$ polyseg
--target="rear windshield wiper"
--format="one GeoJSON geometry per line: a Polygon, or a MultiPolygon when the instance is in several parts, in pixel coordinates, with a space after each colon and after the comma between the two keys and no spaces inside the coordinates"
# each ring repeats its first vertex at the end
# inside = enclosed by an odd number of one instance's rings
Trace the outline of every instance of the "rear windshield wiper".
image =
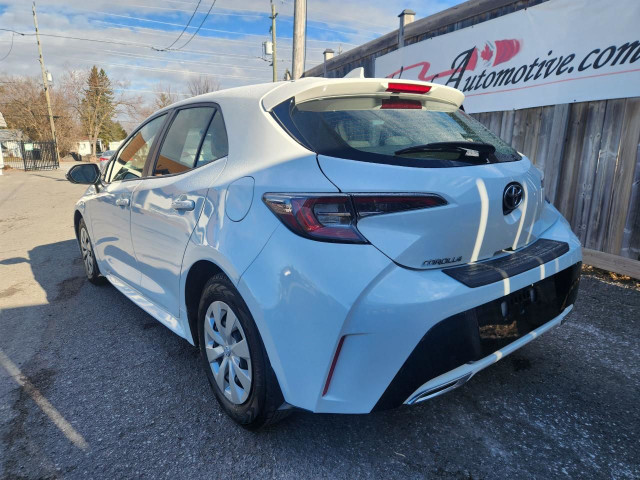
{"type": "Polygon", "coordinates": [[[490,144],[479,142],[455,141],[449,142],[435,142],[421,145],[417,145],[401,149],[394,152],[395,155],[424,152],[456,152],[463,153],[467,150],[472,150],[484,154],[491,154],[495,153],[495,147],[490,144]]]}

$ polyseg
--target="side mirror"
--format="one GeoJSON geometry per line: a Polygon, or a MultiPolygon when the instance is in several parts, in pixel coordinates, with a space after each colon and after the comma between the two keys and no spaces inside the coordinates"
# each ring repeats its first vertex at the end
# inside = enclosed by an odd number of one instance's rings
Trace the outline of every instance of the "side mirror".
{"type": "Polygon", "coordinates": [[[91,163],[84,163],[82,164],[76,165],[71,168],[66,175],[66,178],[72,183],[79,184],[94,185],[98,183],[100,178],[100,170],[97,164],[91,163]]]}

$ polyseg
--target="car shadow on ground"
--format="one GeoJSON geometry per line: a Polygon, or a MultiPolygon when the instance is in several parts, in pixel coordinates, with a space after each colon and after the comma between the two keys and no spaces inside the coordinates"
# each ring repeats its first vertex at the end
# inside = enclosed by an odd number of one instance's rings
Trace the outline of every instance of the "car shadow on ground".
{"type": "Polygon", "coordinates": [[[76,240],[69,240],[33,248],[26,257],[2,259],[3,266],[28,262],[35,281],[46,293],[47,303],[3,309],[0,313],[0,328],[18,332],[8,344],[0,338],[0,348],[9,353],[36,328],[42,336],[23,347],[34,350],[32,358],[21,367],[24,374],[85,439],[89,447],[86,453],[73,447],[23,391],[11,406],[18,413],[2,431],[6,453],[5,473],[39,477],[62,473],[103,466],[102,474],[113,477],[130,474],[127,466],[146,456],[164,452],[163,458],[145,467],[150,477],[182,464],[180,475],[207,464],[215,476],[238,474],[225,459],[224,452],[232,451],[235,462],[250,454],[249,465],[256,465],[264,478],[286,472],[293,478],[328,477],[416,477],[434,475],[446,478],[489,478],[506,474],[549,478],[566,473],[570,476],[633,476],[638,470],[637,456],[626,445],[632,445],[640,424],[634,391],[638,388],[638,363],[616,367],[616,362],[631,362],[637,355],[624,346],[625,338],[637,338],[638,318],[631,313],[614,332],[606,323],[609,313],[623,299],[624,304],[640,307],[640,292],[623,292],[596,279],[584,279],[582,298],[566,325],[529,345],[473,378],[465,387],[420,405],[366,415],[325,415],[297,412],[281,423],[256,433],[246,431],[229,421],[215,401],[200,364],[198,350],[172,333],[109,285],[97,286],[87,283],[76,240]]]}

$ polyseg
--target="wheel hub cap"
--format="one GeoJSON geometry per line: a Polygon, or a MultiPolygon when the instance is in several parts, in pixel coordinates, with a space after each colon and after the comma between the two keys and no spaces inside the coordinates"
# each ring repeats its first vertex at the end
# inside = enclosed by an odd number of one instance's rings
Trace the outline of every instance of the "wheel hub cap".
{"type": "Polygon", "coordinates": [[[210,305],[205,316],[204,334],[205,338],[205,347],[207,358],[217,386],[227,399],[235,404],[243,404],[247,399],[251,390],[252,380],[252,371],[250,351],[246,337],[238,318],[231,308],[225,302],[217,301],[210,305]]]}
{"type": "Polygon", "coordinates": [[[93,254],[90,240],[86,229],[82,228],[80,235],[80,242],[84,265],[88,275],[91,276],[93,273],[93,254]]]}

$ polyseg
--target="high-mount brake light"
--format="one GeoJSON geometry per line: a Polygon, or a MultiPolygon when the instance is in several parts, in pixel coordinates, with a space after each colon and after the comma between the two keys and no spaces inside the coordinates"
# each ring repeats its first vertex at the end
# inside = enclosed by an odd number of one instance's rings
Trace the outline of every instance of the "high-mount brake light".
{"type": "Polygon", "coordinates": [[[382,99],[381,105],[381,109],[422,109],[422,102],[415,100],[397,100],[394,98],[389,99],[382,99]]]}
{"type": "Polygon", "coordinates": [[[423,94],[427,93],[431,90],[431,86],[427,85],[404,83],[390,82],[387,87],[386,91],[391,92],[400,93],[404,93],[423,94]]]}
{"type": "Polygon", "coordinates": [[[404,194],[337,194],[297,193],[293,194],[279,193],[265,193],[262,200],[274,214],[293,232],[301,236],[322,241],[342,243],[368,243],[356,227],[358,220],[369,216],[436,207],[448,204],[446,200],[435,194],[408,193],[404,194]]]}

